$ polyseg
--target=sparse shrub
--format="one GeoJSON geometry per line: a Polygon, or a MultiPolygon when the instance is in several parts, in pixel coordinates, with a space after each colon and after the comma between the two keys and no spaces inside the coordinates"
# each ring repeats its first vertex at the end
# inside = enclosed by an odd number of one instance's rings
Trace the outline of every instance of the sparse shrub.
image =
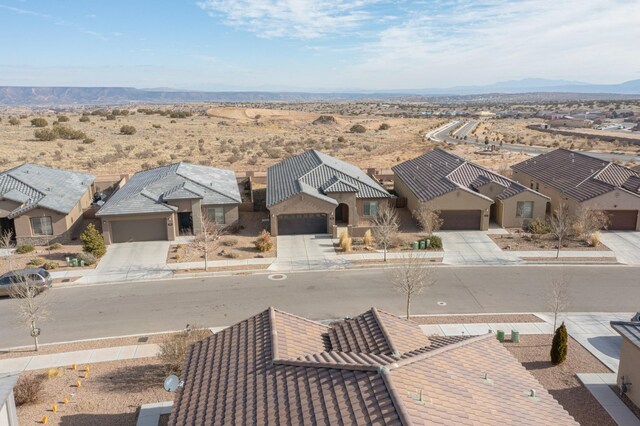
{"type": "Polygon", "coordinates": [[[386,123],[382,123],[379,127],[378,130],[382,131],[387,130],[391,127],[390,125],[386,123]]]}
{"type": "Polygon", "coordinates": [[[230,247],[236,246],[238,242],[238,240],[234,238],[229,238],[231,239],[226,239],[221,243],[225,246],[230,247]]]}
{"type": "Polygon", "coordinates": [[[123,125],[120,129],[120,133],[124,135],[134,135],[137,131],[135,127],[130,125],[123,125]]]}
{"type": "Polygon", "coordinates": [[[267,230],[262,230],[258,238],[254,243],[256,249],[262,252],[266,252],[270,251],[273,247],[273,240],[271,235],[267,230]]]}
{"type": "Polygon", "coordinates": [[[34,131],[34,136],[37,140],[44,141],[53,141],[57,139],[58,135],[56,131],[51,129],[45,128],[43,129],[39,129],[34,131]]]}
{"type": "Polygon", "coordinates": [[[161,125],[159,124],[153,124],[152,127],[156,129],[160,129],[161,127],[161,125]]]}
{"type": "Polygon", "coordinates": [[[229,251],[226,255],[228,258],[235,259],[239,258],[239,253],[236,251],[229,251]]]}
{"type": "Polygon", "coordinates": [[[47,120],[43,118],[35,118],[31,120],[31,125],[35,127],[46,127],[48,124],[47,120]]]}
{"type": "Polygon", "coordinates": [[[35,251],[35,247],[32,245],[28,244],[25,244],[17,246],[16,251],[16,253],[20,254],[24,254],[29,253],[35,251]]]}
{"type": "Polygon", "coordinates": [[[85,265],[89,266],[94,264],[98,261],[97,260],[96,256],[90,253],[84,252],[77,254],[77,257],[79,261],[83,261],[85,265]]]}
{"type": "Polygon", "coordinates": [[[62,369],[58,367],[59,368],[50,368],[47,370],[46,377],[50,380],[59,377],[62,373],[62,369]]]}
{"type": "Polygon", "coordinates": [[[20,406],[35,403],[39,401],[43,388],[43,380],[42,376],[28,375],[21,375],[13,389],[16,406],[20,406]]]}
{"type": "Polygon", "coordinates": [[[42,267],[46,270],[50,270],[57,269],[59,266],[58,262],[52,261],[47,261],[49,262],[45,262],[42,267]]]}
{"type": "Polygon", "coordinates": [[[560,364],[565,361],[567,356],[568,350],[568,340],[567,331],[564,322],[559,326],[554,335],[551,348],[550,353],[551,362],[556,365],[560,364]]]}
{"type": "Polygon", "coordinates": [[[350,131],[352,133],[364,133],[366,132],[366,128],[362,125],[358,124],[351,126],[350,131]]]}
{"type": "Polygon", "coordinates": [[[168,373],[180,374],[188,351],[190,346],[195,343],[205,339],[211,335],[209,330],[200,326],[194,326],[191,328],[187,329],[182,332],[170,335],[159,344],[159,352],[158,356],[166,368],[168,373]]]}
{"type": "Polygon", "coordinates": [[[371,246],[373,243],[373,238],[372,233],[370,229],[368,229],[365,233],[363,237],[363,244],[366,246],[371,246]]]}
{"type": "Polygon", "coordinates": [[[90,122],[90,119],[88,115],[83,115],[79,118],[79,122],[90,122]]]}
{"type": "Polygon", "coordinates": [[[45,263],[45,259],[40,257],[33,257],[28,263],[29,266],[39,266],[44,264],[45,263]]]}
{"type": "Polygon", "coordinates": [[[343,136],[339,136],[337,139],[337,140],[339,143],[343,143],[345,142],[345,138],[343,136]]]}
{"type": "Polygon", "coordinates": [[[91,144],[95,142],[95,139],[91,138],[87,138],[83,139],[82,143],[85,144],[91,144]]]}
{"type": "Polygon", "coordinates": [[[601,240],[601,235],[600,231],[596,231],[589,236],[588,240],[588,244],[592,247],[596,247],[600,246],[601,240]]]}
{"type": "Polygon", "coordinates": [[[542,235],[547,234],[551,232],[551,228],[549,224],[545,221],[540,219],[535,219],[530,221],[528,225],[528,229],[530,233],[537,235],[542,235]]]}
{"type": "Polygon", "coordinates": [[[343,240],[342,241],[340,245],[342,250],[345,252],[349,252],[352,251],[352,238],[348,237],[343,240]]]}
{"type": "Polygon", "coordinates": [[[69,121],[69,117],[64,115],[60,115],[57,117],[57,121],[60,123],[64,122],[68,122],[69,121]]]}
{"type": "Polygon", "coordinates": [[[106,248],[103,237],[98,231],[92,223],[90,223],[83,232],[80,237],[83,244],[83,249],[86,253],[90,253],[99,258],[103,256],[106,252],[106,248]]]}
{"type": "Polygon", "coordinates": [[[346,230],[344,230],[340,233],[339,238],[339,245],[342,246],[345,239],[349,238],[348,233],[346,230]]]}
{"type": "Polygon", "coordinates": [[[20,120],[19,119],[15,117],[11,117],[10,119],[9,117],[8,123],[13,126],[19,125],[20,124],[20,120]]]}
{"type": "Polygon", "coordinates": [[[115,120],[116,118],[117,117],[112,114],[107,114],[106,116],[106,120],[115,120]]]}
{"type": "Polygon", "coordinates": [[[54,127],[53,131],[56,133],[57,137],[68,140],[77,140],[84,139],[87,137],[85,133],[79,130],[76,130],[66,126],[58,125],[54,127]]]}
{"type": "Polygon", "coordinates": [[[442,238],[436,235],[432,235],[427,238],[429,241],[429,248],[432,249],[442,249],[442,238]]]}

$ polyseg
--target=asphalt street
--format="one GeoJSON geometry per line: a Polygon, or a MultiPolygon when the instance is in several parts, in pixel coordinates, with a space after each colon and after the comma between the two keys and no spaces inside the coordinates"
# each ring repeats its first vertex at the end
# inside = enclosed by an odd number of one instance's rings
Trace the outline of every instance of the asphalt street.
{"type": "MultiPolygon", "coordinates": [[[[281,280],[271,280],[266,274],[229,276],[209,278],[62,287],[51,289],[51,317],[41,325],[43,343],[182,329],[188,323],[209,326],[229,325],[261,311],[271,305],[312,319],[326,319],[353,316],[373,306],[395,313],[403,313],[404,298],[390,286],[383,269],[368,269],[358,270],[291,273],[281,280]]],[[[515,312],[548,311],[549,281],[562,270],[569,279],[570,312],[604,312],[640,310],[640,268],[624,266],[546,266],[456,267],[436,266],[434,270],[435,284],[413,300],[413,314],[440,313],[515,312]]],[[[30,344],[28,329],[14,320],[14,306],[17,300],[0,298],[0,348],[30,344]]]]}

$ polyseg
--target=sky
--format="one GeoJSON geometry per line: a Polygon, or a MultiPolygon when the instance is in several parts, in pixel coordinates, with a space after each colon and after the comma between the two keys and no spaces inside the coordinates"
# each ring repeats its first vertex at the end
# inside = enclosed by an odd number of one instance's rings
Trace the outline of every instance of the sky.
{"type": "Polygon", "coordinates": [[[490,84],[499,81],[538,78],[602,83],[616,83],[640,78],[640,0],[435,0],[429,1],[369,0],[0,0],[0,85],[39,86],[115,86],[201,90],[264,90],[321,91],[418,89],[490,84]]]}

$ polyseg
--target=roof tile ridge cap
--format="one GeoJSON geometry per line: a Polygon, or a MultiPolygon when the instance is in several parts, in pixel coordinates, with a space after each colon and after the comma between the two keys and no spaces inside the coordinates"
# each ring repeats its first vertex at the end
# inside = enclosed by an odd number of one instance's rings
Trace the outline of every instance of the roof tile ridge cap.
{"type": "Polygon", "coordinates": [[[271,350],[272,362],[276,362],[279,357],[279,353],[277,341],[278,334],[277,334],[275,313],[275,309],[271,306],[268,308],[270,329],[271,346],[271,350]]]}
{"type": "Polygon", "coordinates": [[[610,184],[610,183],[597,178],[597,175],[601,173],[602,171],[608,167],[608,164],[606,167],[600,170],[593,173],[586,178],[584,179],[576,185],[575,184],[575,188],[577,188],[581,185],[587,181],[591,179],[595,179],[605,184],[609,185],[613,187],[617,187],[614,185],[610,184]]]}
{"type": "MultiPolygon", "coordinates": [[[[18,208],[10,212],[7,216],[8,219],[14,219],[14,218],[34,209],[38,207],[38,203],[37,202],[33,202],[31,203],[26,205],[18,208]]],[[[52,210],[54,209],[49,209],[52,210]]]]}
{"type": "Polygon", "coordinates": [[[450,344],[440,347],[430,351],[403,359],[386,366],[389,370],[394,370],[438,355],[448,351],[457,349],[465,346],[488,338],[493,336],[493,333],[488,333],[472,337],[450,344]]]}
{"type": "Polygon", "coordinates": [[[277,365],[312,368],[321,368],[334,369],[358,371],[378,371],[385,366],[378,364],[343,363],[336,362],[314,361],[310,361],[301,359],[273,358],[273,365],[277,365]]]}
{"type": "Polygon", "coordinates": [[[411,426],[413,423],[409,414],[402,400],[401,396],[395,386],[392,380],[391,375],[389,370],[381,369],[380,371],[380,375],[387,390],[400,420],[401,424],[404,426],[411,426]]]}
{"type": "Polygon", "coordinates": [[[372,307],[371,310],[372,314],[378,325],[393,355],[400,355],[401,353],[393,341],[391,336],[383,322],[382,318],[380,317],[379,313],[375,307],[372,307]]]}
{"type": "Polygon", "coordinates": [[[320,322],[309,319],[295,314],[290,313],[274,307],[270,307],[274,312],[274,316],[276,312],[282,314],[313,324],[317,326],[319,326],[323,327],[327,330],[332,328],[320,322]]]}
{"type": "Polygon", "coordinates": [[[608,162],[605,167],[604,167],[598,171],[594,174],[593,178],[600,180],[599,177],[600,173],[601,174],[606,170],[611,167],[614,163],[610,162],[608,162]]]}
{"type": "MultiPolygon", "coordinates": [[[[3,174],[8,176],[26,186],[32,190],[39,194],[44,198],[46,194],[29,184],[20,179],[12,174],[8,174],[12,170],[2,173],[3,174]]],[[[16,168],[12,169],[13,170],[16,168]]]]}

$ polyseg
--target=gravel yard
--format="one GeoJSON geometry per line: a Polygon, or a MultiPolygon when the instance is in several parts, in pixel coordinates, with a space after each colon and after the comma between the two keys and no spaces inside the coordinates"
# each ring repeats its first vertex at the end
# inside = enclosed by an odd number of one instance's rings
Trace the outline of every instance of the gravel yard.
{"type": "Polygon", "coordinates": [[[576,375],[578,373],[610,373],[610,370],[573,339],[569,336],[569,351],[566,361],[558,366],[554,366],[549,359],[552,337],[551,335],[521,335],[519,344],[505,342],[505,346],[559,403],[583,426],[615,426],[616,424],[588,390],[581,384],[576,375]]]}
{"type": "Polygon", "coordinates": [[[490,314],[486,315],[480,314],[474,314],[472,315],[439,315],[417,316],[412,316],[411,320],[419,324],[427,325],[428,324],[454,324],[499,323],[523,323],[544,322],[539,318],[532,314],[512,314],[496,315],[490,314]]]}
{"type": "MultiPolygon", "coordinates": [[[[509,234],[490,234],[489,236],[502,250],[513,251],[540,251],[557,250],[557,239],[552,234],[538,235],[522,232],[514,232],[509,234]]],[[[609,251],[608,247],[601,243],[597,246],[593,247],[581,240],[569,238],[563,241],[561,250],[582,251],[609,251]]]]}

